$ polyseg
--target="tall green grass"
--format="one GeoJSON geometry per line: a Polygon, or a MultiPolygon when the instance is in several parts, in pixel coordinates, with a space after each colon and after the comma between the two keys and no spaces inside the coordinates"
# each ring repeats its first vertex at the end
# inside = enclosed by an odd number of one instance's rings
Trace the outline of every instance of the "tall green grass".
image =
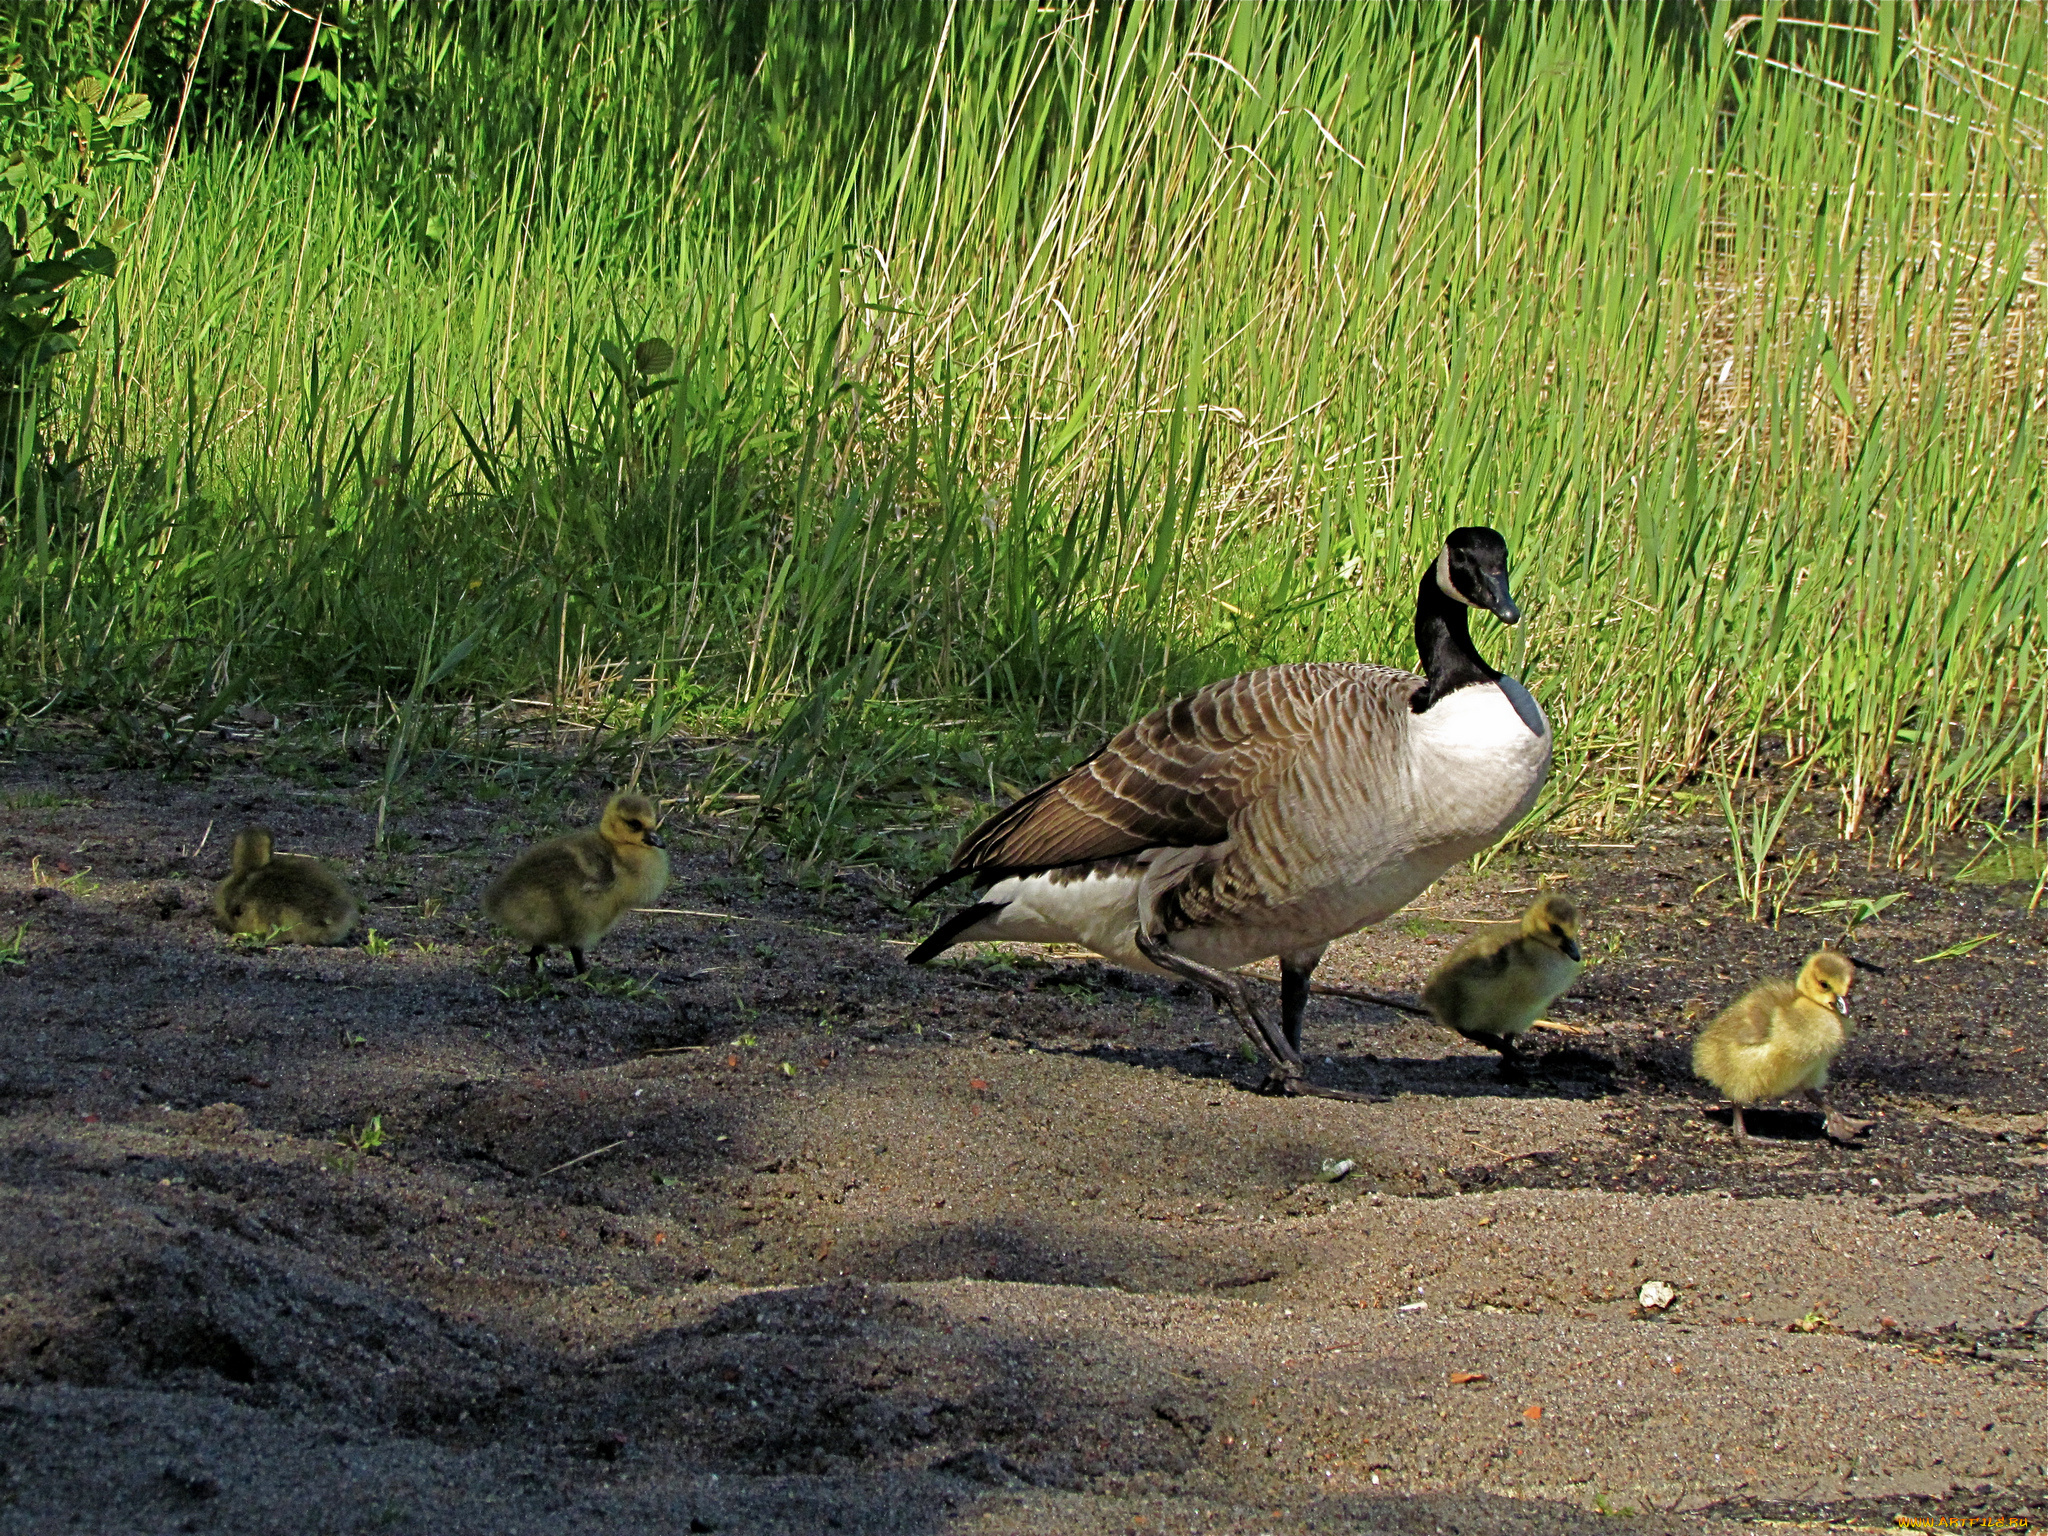
{"type": "Polygon", "coordinates": [[[36,536],[20,518],[0,551],[0,676],[17,711],[126,699],[433,694],[631,707],[650,731],[713,716],[762,732],[765,793],[803,796],[825,828],[877,785],[947,770],[995,793],[1171,691],[1255,662],[1346,655],[1406,663],[1414,575],[1448,526],[1486,521],[1508,533],[1529,621],[1480,642],[1545,700],[1563,753],[1544,817],[1626,820],[1695,774],[1747,772],[1767,741],[1834,788],[1844,830],[1907,855],[1975,816],[2035,814],[2048,739],[2043,453],[2044,8],[1859,4],[1803,9],[1255,5],[1003,6],[695,7],[682,4],[397,12],[338,58],[337,110],[312,132],[282,112],[189,143],[154,172],[100,183],[96,211],[125,255],[57,409],[91,451],[89,492],[36,536]]]}

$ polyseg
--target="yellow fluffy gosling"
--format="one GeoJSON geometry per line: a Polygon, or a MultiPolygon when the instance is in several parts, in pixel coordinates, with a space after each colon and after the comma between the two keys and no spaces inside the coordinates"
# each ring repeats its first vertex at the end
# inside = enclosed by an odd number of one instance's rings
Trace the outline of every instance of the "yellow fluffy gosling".
{"type": "Polygon", "coordinates": [[[1502,1075],[1512,1076],[1522,1068],[1517,1041],[1582,972],[1583,961],[1578,939],[1579,914],[1573,902],[1553,892],[1534,901],[1519,923],[1494,924],[1470,934],[1429,974],[1421,999],[1438,1021],[1470,1040],[1500,1052],[1502,1075]]]}
{"type": "Polygon", "coordinates": [[[273,853],[273,836],[267,829],[252,826],[237,835],[233,846],[231,874],[216,887],[215,907],[218,926],[228,933],[266,935],[282,930],[279,936],[299,944],[326,945],[341,943],[355,929],[361,905],[350,889],[317,859],[301,855],[273,853]]]}
{"type": "Polygon", "coordinates": [[[1808,957],[1795,983],[1768,981],[1752,989],[1703,1028],[1693,1047],[1694,1071],[1714,1086],[1733,1103],[1732,1129],[1737,1141],[1747,1141],[1743,1109],[1802,1090],[1823,1111],[1827,1136],[1839,1142],[1848,1142],[1875,1122],[1848,1117],[1831,1107],[1826,1090],[1828,1068],[1846,1040],[1847,993],[1855,975],[1852,961],[1834,950],[1822,950],[1808,957]]]}
{"type": "Polygon", "coordinates": [[[652,802],[639,794],[621,793],[610,800],[598,826],[545,842],[525,851],[486,891],[483,904],[488,915],[528,944],[531,969],[538,975],[545,950],[553,944],[568,949],[578,975],[589,970],[584,951],[610,930],[626,910],[655,901],[668,882],[669,862],[656,834],[656,809],[652,802]]]}

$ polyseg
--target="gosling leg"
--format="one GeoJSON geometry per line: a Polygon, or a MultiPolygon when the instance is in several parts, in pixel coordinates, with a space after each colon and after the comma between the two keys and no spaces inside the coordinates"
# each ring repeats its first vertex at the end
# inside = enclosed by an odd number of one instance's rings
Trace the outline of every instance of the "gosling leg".
{"type": "Polygon", "coordinates": [[[1528,1084],[1530,1077],[1527,1067],[1527,1060],[1514,1036],[1489,1037],[1482,1042],[1491,1046],[1499,1053],[1498,1076],[1504,1082],[1519,1084],[1528,1084]]]}
{"type": "Polygon", "coordinates": [[[528,966],[531,974],[536,980],[541,979],[544,973],[543,962],[546,946],[537,944],[530,948],[528,956],[528,966]]]}
{"type": "Polygon", "coordinates": [[[1746,1146],[1751,1140],[1744,1124],[1743,1106],[1736,1102],[1732,1107],[1731,1127],[1734,1139],[1739,1145],[1746,1146]]]}
{"type": "Polygon", "coordinates": [[[1526,1084],[1529,1080],[1525,1058],[1520,1051],[1516,1038],[1459,1029],[1460,1034],[1469,1041],[1495,1051],[1499,1056],[1497,1076],[1503,1083],[1526,1084]]]}
{"type": "Polygon", "coordinates": [[[568,948],[573,962],[575,973],[580,976],[587,974],[590,968],[585,957],[584,951],[580,948],[572,945],[568,948]]]}
{"type": "Polygon", "coordinates": [[[1811,1088],[1806,1091],[1808,1097],[1822,1112],[1824,1119],[1824,1129],[1827,1136],[1839,1144],[1848,1145],[1874,1125],[1874,1120],[1853,1118],[1832,1107],[1825,1089],[1811,1088]]]}

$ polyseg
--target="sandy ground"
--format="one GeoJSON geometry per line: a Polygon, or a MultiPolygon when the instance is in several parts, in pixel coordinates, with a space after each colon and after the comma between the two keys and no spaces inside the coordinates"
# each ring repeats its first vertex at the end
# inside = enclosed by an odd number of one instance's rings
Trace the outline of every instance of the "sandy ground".
{"type": "Polygon", "coordinates": [[[1888,1527],[1896,1514],[2048,1515],[2046,928],[2021,888],[1933,883],[1855,864],[1806,880],[1796,901],[1906,891],[1854,944],[1887,971],[1858,984],[1858,1032],[1837,1072],[1844,1107],[1879,1119],[1863,1147],[1837,1149],[1794,1107],[1752,1119],[1765,1138],[1744,1153],[1686,1068],[1692,1019],[1760,974],[1789,973],[1838,917],[1788,915],[1777,932],[1729,912],[1719,827],[1655,826],[1630,848],[1558,845],[1438,884],[1416,910],[1336,948],[1321,979],[1409,990],[1470,918],[1511,916],[1545,880],[1585,903],[1590,969],[1528,1086],[1499,1083],[1489,1056],[1428,1025],[1318,999],[1307,1027],[1321,1079],[1374,1095],[1366,1104],[1263,1098],[1206,999],[1078,957],[980,949],[924,972],[900,959],[933,910],[907,911],[887,870],[797,880],[714,819],[673,814],[671,910],[632,917],[597,951],[598,978],[532,989],[475,908],[508,848],[594,814],[604,783],[563,770],[534,791],[423,769],[388,854],[370,858],[369,767],[340,752],[209,742],[184,778],[107,767],[90,736],[52,728],[16,741],[0,770],[0,942],[21,941],[0,979],[0,1531],[1695,1532],[1792,1519],[1888,1527]],[[370,899],[374,946],[242,950],[210,928],[208,898],[235,828],[263,820],[286,848],[330,857],[370,899]],[[1985,932],[1999,937],[1959,959],[1915,960],[1985,932]],[[1677,1289],[1667,1312],[1636,1306],[1647,1280],[1677,1289]]]}

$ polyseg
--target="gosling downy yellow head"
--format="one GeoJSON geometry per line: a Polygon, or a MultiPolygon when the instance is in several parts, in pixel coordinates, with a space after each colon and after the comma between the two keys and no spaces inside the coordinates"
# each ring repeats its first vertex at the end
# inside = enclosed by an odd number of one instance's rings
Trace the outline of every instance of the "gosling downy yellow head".
{"type": "Polygon", "coordinates": [[[1469,1039],[1499,1051],[1504,1076],[1521,1069],[1517,1041],[1583,971],[1583,958],[1578,939],[1579,915],[1575,904],[1559,893],[1546,893],[1530,906],[1519,923],[1494,925],[1471,933],[1430,973],[1421,998],[1438,1021],[1469,1039]]]}
{"type": "Polygon", "coordinates": [[[360,903],[348,887],[318,860],[307,856],[274,853],[272,835],[266,828],[251,827],[238,834],[233,845],[231,874],[216,887],[215,906],[217,925],[230,934],[274,935],[299,944],[325,945],[343,942],[354,929],[360,914],[360,903]]]}
{"type": "Polygon", "coordinates": [[[669,864],[657,835],[657,809],[646,796],[623,792],[611,798],[597,827],[541,843],[521,854],[487,889],[483,904],[488,915],[528,945],[530,965],[538,974],[543,953],[552,945],[568,949],[578,975],[589,970],[584,952],[609,930],[628,909],[655,901],[668,882],[669,864]]]}
{"type": "Polygon", "coordinates": [[[1855,976],[1854,962],[1840,952],[1822,949],[1808,957],[1795,982],[1767,981],[1755,987],[1706,1025],[1694,1043],[1693,1069],[1733,1103],[1732,1127],[1737,1140],[1747,1140],[1743,1108],[1803,1091],[1822,1111],[1828,1137],[1846,1143],[1875,1122],[1848,1117],[1832,1107],[1826,1091],[1828,1067],[1847,1039],[1847,996],[1855,976]]]}

